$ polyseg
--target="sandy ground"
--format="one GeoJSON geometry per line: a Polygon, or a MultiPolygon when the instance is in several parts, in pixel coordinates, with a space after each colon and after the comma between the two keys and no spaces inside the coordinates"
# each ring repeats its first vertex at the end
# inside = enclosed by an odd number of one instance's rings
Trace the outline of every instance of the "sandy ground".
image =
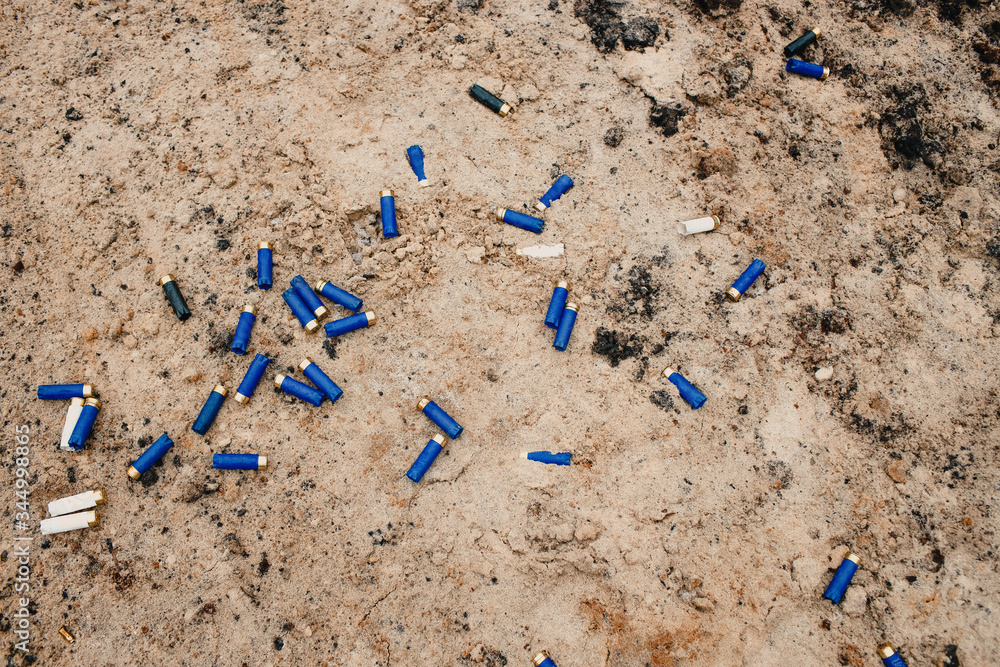
{"type": "Polygon", "coordinates": [[[598,0],[412,2],[0,2],[0,176],[3,457],[2,628],[8,665],[526,665],[543,648],[563,667],[699,665],[878,665],[875,648],[891,641],[910,665],[1000,665],[997,401],[1000,245],[998,230],[1000,16],[979,0],[605,2],[598,0]],[[381,321],[333,341],[304,333],[279,296],[295,273],[352,289],[381,321]],[[71,455],[56,448],[66,405],[34,399],[38,383],[94,382],[104,403],[88,449],[71,455]],[[36,533],[46,502],[100,485],[110,497],[98,528],[44,538],[36,533]],[[209,435],[199,438],[189,427],[215,382],[234,390],[256,351],[274,358],[264,384],[246,407],[229,398],[209,435]],[[418,486],[403,475],[435,428],[415,407],[431,395],[466,427],[418,486]],[[308,354],[346,391],[340,402],[315,409],[269,386],[308,354]],[[495,222],[493,207],[527,210],[560,172],[577,183],[548,213],[541,237],[495,222]],[[542,318],[554,280],[566,279],[582,310],[568,351],[556,352],[542,318]],[[16,650],[16,536],[31,536],[30,653],[16,650]],[[802,57],[831,67],[827,82],[784,75],[782,46],[815,24],[827,34],[802,57]],[[15,427],[30,425],[30,530],[15,529],[15,427]],[[839,607],[820,596],[847,548],[861,556],[862,567],[839,607]],[[166,430],[176,448],[138,484],[124,473],[146,444],[166,430]],[[265,473],[212,471],[212,452],[259,452],[273,462],[265,473]],[[706,406],[693,412],[659,373],[669,364],[708,394],[706,406]],[[259,308],[248,357],[229,353],[231,332],[245,303],[259,308]],[[378,191],[395,189],[402,236],[387,241],[379,235],[378,191]],[[755,256],[769,268],[738,304],[719,297],[755,256]],[[256,289],[255,249],[261,239],[275,245],[275,290],[256,289]],[[173,273],[195,314],[179,323],[155,281],[173,273]],[[502,96],[516,111],[502,119],[467,97],[475,81],[502,96]],[[681,238],[675,222],[708,214],[723,218],[715,233],[681,238]],[[433,187],[418,190],[404,148],[420,143],[433,187]],[[569,468],[522,462],[520,451],[573,451],[569,468]],[[529,259],[515,250],[536,244],[566,244],[560,259],[529,259]],[[77,637],[71,646],[57,635],[63,624],[77,637]]]}

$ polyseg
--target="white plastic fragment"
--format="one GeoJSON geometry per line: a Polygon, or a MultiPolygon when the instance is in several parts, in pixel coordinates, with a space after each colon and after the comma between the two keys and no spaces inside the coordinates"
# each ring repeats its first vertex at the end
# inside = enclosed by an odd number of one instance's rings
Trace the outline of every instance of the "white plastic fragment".
{"type": "Polygon", "coordinates": [[[562,256],[564,253],[564,244],[559,243],[554,245],[539,245],[518,249],[515,254],[525,256],[535,258],[549,258],[562,256]]]}

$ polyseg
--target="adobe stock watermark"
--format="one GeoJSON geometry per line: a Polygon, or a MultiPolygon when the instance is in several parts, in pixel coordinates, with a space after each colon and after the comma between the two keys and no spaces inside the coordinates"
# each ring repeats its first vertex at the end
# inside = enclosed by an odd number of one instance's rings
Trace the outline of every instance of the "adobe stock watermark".
{"type": "Polygon", "coordinates": [[[15,426],[15,441],[14,454],[15,472],[14,489],[15,501],[13,558],[16,569],[14,588],[16,599],[15,610],[12,614],[11,628],[17,640],[14,644],[14,648],[27,653],[31,635],[30,618],[30,547],[32,537],[25,534],[29,532],[29,491],[28,487],[30,447],[29,442],[29,426],[25,425],[15,426]]]}

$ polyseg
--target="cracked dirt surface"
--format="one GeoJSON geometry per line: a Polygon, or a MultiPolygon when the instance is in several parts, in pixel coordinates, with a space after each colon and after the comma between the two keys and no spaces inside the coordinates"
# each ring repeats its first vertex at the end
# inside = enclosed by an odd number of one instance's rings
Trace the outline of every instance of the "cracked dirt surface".
{"type": "MultiPolygon", "coordinates": [[[[3,487],[14,488],[13,427],[30,424],[32,523],[53,499],[103,485],[110,496],[99,528],[33,540],[31,656],[6,647],[12,664],[369,665],[525,665],[544,647],[561,667],[608,665],[775,665],[792,655],[814,664],[877,665],[876,646],[890,640],[911,665],[991,665],[998,648],[997,427],[1000,237],[998,225],[1000,26],[992,6],[978,0],[814,2],[726,0],[493,2],[78,2],[49,7],[0,1],[0,169],[2,225],[3,487]],[[304,334],[279,297],[296,273],[354,290],[380,318],[377,326],[329,341],[304,334]],[[88,450],[71,455],[56,448],[66,406],[34,400],[36,384],[87,380],[105,402],[88,450]],[[234,389],[256,351],[275,360],[249,406],[228,401],[205,439],[188,428],[215,382],[234,389]],[[336,404],[313,409],[269,387],[274,373],[291,371],[308,354],[346,391],[336,404]],[[402,475],[435,429],[414,407],[430,394],[466,427],[417,486],[402,475]],[[553,281],[566,278],[582,310],[568,351],[555,352],[542,319],[553,281]],[[577,185],[550,209],[541,238],[494,221],[493,207],[527,210],[560,172],[577,185]],[[781,48],[814,24],[827,34],[803,55],[832,69],[827,82],[785,76],[781,48]],[[860,555],[862,567],[839,607],[819,597],[848,547],[860,555]],[[124,469],[164,430],[178,443],[162,464],[133,484],[124,469]],[[211,452],[264,452],[273,466],[261,474],[211,471],[211,452]],[[229,336],[245,303],[259,307],[248,358],[229,353],[229,336]],[[659,374],[669,364],[699,386],[710,400],[693,412],[659,374]],[[395,189],[401,237],[386,241],[378,233],[378,191],[395,189]],[[755,256],[769,268],[737,305],[719,297],[755,256]],[[171,314],[155,281],[174,273],[194,315],[182,324],[171,314]],[[256,290],[254,253],[261,239],[275,245],[275,290],[256,290]],[[465,92],[476,81],[516,107],[503,120],[474,103],[465,92]],[[520,451],[572,450],[575,464],[565,469],[521,461],[520,451]],[[675,222],[708,214],[722,217],[718,232],[680,238],[675,222]],[[432,188],[419,190],[404,153],[415,142],[423,147],[432,188]],[[527,259],[516,248],[565,243],[559,259],[527,259]],[[57,634],[63,624],[78,638],[69,646],[57,634]]],[[[13,498],[4,505],[2,628],[7,638],[14,607],[13,498]]]]}

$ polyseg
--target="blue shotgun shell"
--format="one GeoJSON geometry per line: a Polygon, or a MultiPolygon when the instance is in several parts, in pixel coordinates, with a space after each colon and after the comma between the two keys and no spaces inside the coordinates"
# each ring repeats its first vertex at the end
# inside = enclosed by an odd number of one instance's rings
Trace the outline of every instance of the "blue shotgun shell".
{"type": "Polygon", "coordinates": [[[332,402],[336,402],[343,394],[342,389],[317,366],[311,359],[307,357],[299,364],[299,368],[307,378],[329,398],[332,402]]]}
{"type": "Polygon", "coordinates": [[[220,410],[228,391],[223,385],[217,384],[206,401],[192,426],[192,430],[201,435],[205,435],[207,431],[214,421],[220,410]]]}
{"type": "Polygon", "coordinates": [[[543,220],[519,212],[504,208],[498,208],[495,213],[498,220],[519,228],[539,234],[541,233],[544,224],[543,220]]]}
{"type": "Polygon", "coordinates": [[[172,448],[174,444],[167,434],[164,433],[129,467],[128,474],[132,479],[137,480],[151,467],[158,461],[172,448]]]}
{"type": "Polygon", "coordinates": [[[700,408],[707,400],[706,396],[684,377],[669,367],[663,371],[663,376],[677,387],[682,398],[694,409],[700,408]]]}
{"type": "Polygon", "coordinates": [[[325,325],[325,332],[328,337],[338,336],[358,329],[374,325],[377,321],[377,316],[371,311],[367,311],[330,322],[325,325]]]}
{"type": "Polygon", "coordinates": [[[307,307],[313,314],[318,322],[325,318],[329,312],[320,299],[301,275],[297,275],[291,279],[290,284],[303,301],[307,307]]]}
{"type": "Polygon", "coordinates": [[[535,667],[557,667],[553,660],[549,656],[546,650],[542,650],[533,659],[533,663],[535,667]]]}
{"type": "Polygon", "coordinates": [[[266,470],[267,466],[267,456],[252,454],[238,454],[216,453],[213,456],[213,469],[242,470],[266,470]]]}
{"type": "Polygon", "coordinates": [[[859,566],[859,557],[852,553],[848,553],[842,561],[822,597],[829,600],[834,604],[838,604],[841,600],[846,590],[857,570],[859,566]]]}
{"type": "Polygon", "coordinates": [[[459,437],[463,431],[463,427],[434,402],[429,397],[425,397],[418,402],[418,408],[434,423],[445,432],[448,437],[453,440],[459,437]]]}
{"type": "Polygon", "coordinates": [[[424,165],[424,156],[420,145],[413,145],[406,149],[409,162],[412,169],[418,179],[418,185],[422,188],[428,187],[430,183],[425,174],[424,165]]]}
{"type": "Polygon", "coordinates": [[[91,384],[86,383],[84,384],[65,384],[39,385],[37,389],[37,395],[38,399],[47,400],[68,400],[74,398],[90,398],[94,397],[94,392],[91,384]]]}
{"type": "Polygon", "coordinates": [[[829,68],[824,66],[791,58],[786,63],[786,71],[792,73],[820,80],[825,80],[829,74],[829,68]]]}
{"type": "Polygon", "coordinates": [[[559,281],[554,289],[544,321],[546,326],[553,329],[557,328],[568,298],[568,283],[564,281],[559,281]]]}
{"type": "Polygon", "coordinates": [[[877,652],[885,667],[907,667],[906,663],[902,659],[891,644],[887,643],[879,647],[877,652]]]}
{"type": "Polygon", "coordinates": [[[320,406],[325,397],[323,393],[316,389],[283,374],[277,374],[274,379],[274,386],[285,392],[290,394],[315,406],[320,406]]]}
{"type": "Polygon", "coordinates": [[[93,398],[87,398],[82,409],[79,417],[68,442],[69,447],[75,450],[83,449],[92,429],[101,406],[100,400],[93,398]]]}
{"type": "Polygon", "coordinates": [[[270,243],[266,241],[259,243],[257,255],[257,276],[259,289],[268,290],[272,288],[273,284],[273,263],[272,248],[270,243]]]}
{"type": "Polygon", "coordinates": [[[251,334],[255,321],[256,308],[252,305],[246,305],[241,312],[234,334],[231,347],[231,351],[237,354],[241,355],[245,354],[248,346],[251,334]]]}
{"type": "Polygon", "coordinates": [[[560,319],[554,340],[553,347],[559,351],[563,351],[567,348],[578,314],[579,306],[574,303],[567,303],[560,319]]]}
{"type": "Polygon", "coordinates": [[[436,458],[443,449],[444,435],[440,434],[436,434],[427,444],[405,475],[414,482],[420,482],[422,478],[436,458]]]}
{"type": "Polygon", "coordinates": [[[319,281],[316,286],[316,291],[331,301],[348,309],[354,312],[359,312],[363,306],[363,300],[340,288],[327,281],[319,281]]]}
{"type": "Polygon", "coordinates": [[[520,456],[530,461],[535,461],[547,464],[566,466],[571,464],[571,452],[552,453],[547,451],[537,451],[535,452],[525,452],[520,456]]]}
{"type": "Polygon", "coordinates": [[[394,196],[392,189],[380,190],[380,202],[383,237],[388,239],[398,236],[397,220],[394,196]]]}
{"type": "Polygon", "coordinates": [[[312,312],[294,289],[288,289],[282,292],[282,297],[300,323],[308,333],[312,333],[316,331],[320,325],[312,312]]]}
{"type": "Polygon", "coordinates": [[[739,277],[727,291],[726,295],[732,301],[737,303],[743,294],[763,272],[766,268],[766,264],[762,261],[758,259],[754,259],[750,265],[739,277]]]}
{"type": "Polygon", "coordinates": [[[564,174],[559,177],[534,206],[538,211],[543,211],[549,207],[574,185],[573,179],[564,174]]]}
{"type": "Polygon", "coordinates": [[[246,404],[252,396],[262,377],[266,368],[270,364],[270,359],[263,355],[258,353],[251,363],[243,379],[238,387],[235,398],[240,404],[246,404]]]}

